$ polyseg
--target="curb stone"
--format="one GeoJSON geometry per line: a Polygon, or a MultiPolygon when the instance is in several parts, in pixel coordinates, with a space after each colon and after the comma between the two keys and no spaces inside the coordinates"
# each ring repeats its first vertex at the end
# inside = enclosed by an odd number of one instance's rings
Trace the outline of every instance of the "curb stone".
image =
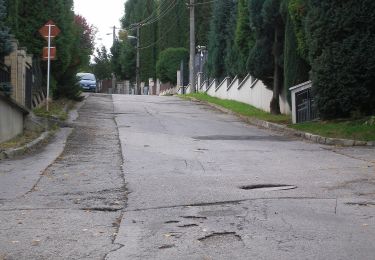
{"type": "Polygon", "coordinates": [[[375,147],[375,141],[361,141],[346,139],[325,137],[289,128],[287,126],[258,119],[242,115],[225,108],[221,107],[221,106],[204,101],[189,97],[190,100],[194,102],[199,102],[208,105],[221,111],[228,114],[234,115],[238,117],[242,120],[250,124],[263,128],[283,133],[283,134],[302,138],[302,139],[321,144],[339,146],[343,146],[347,147],[354,146],[364,146],[375,147]]]}
{"type": "Polygon", "coordinates": [[[53,132],[51,131],[44,131],[39,137],[32,141],[20,147],[8,149],[5,150],[0,152],[0,160],[5,159],[11,159],[15,157],[20,156],[26,153],[27,152],[35,149],[40,145],[49,140],[49,138],[53,136],[53,132]]]}
{"type": "MultiPolygon", "coordinates": [[[[55,132],[53,131],[45,131],[37,138],[30,142],[20,147],[8,149],[1,151],[0,152],[0,160],[6,159],[10,159],[23,155],[29,151],[35,150],[36,149],[41,145],[49,141],[50,138],[54,136],[55,132]]],[[[54,123],[59,125],[59,127],[72,127],[72,124],[74,120],[78,117],[77,111],[83,106],[86,101],[86,97],[85,99],[75,105],[73,109],[69,112],[68,118],[66,122],[62,122],[58,120],[50,119],[46,119],[46,120],[54,123]]]]}

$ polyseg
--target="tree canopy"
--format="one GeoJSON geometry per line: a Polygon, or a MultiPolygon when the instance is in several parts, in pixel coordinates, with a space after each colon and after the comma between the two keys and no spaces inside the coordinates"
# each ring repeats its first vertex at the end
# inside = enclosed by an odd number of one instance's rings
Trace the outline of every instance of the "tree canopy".
{"type": "Polygon", "coordinates": [[[95,29],[87,23],[83,17],[75,16],[73,9],[73,0],[52,0],[48,1],[28,0],[5,0],[7,5],[8,14],[6,22],[10,28],[10,32],[15,35],[21,46],[26,47],[28,52],[34,55],[34,59],[37,64],[41,64],[43,69],[46,70],[46,64],[41,59],[42,49],[46,44],[45,40],[39,34],[38,30],[49,20],[53,20],[60,29],[61,33],[52,43],[57,48],[57,60],[52,63],[51,77],[52,89],[55,96],[68,95],[78,96],[80,90],[74,84],[76,72],[83,66],[88,67],[89,60],[93,50],[95,29]]]}

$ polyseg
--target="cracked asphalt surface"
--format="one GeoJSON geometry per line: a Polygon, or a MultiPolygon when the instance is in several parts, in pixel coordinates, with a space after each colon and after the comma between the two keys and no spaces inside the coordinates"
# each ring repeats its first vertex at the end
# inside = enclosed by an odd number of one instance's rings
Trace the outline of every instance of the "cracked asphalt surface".
{"type": "Polygon", "coordinates": [[[62,129],[54,141],[37,154],[15,160],[0,161],[0,259],[219,259],[374,259],[375,219],[375,149],[364,147],[344,148],[312,144],[248,125],[231,115],[224,114],[203,104],[172,97],[109,95],[91,94],[81,108],[72,129],[62,129]],[[268,185],[291,185],[297,188],[283,190],[262,188],[268,185]],[[254,189],[242,189],[243,185],[254,189]]]}
{"type": "MultiPolygon", "coordinates": [[[[13,184],[26,183],[13,192],[9,189],[2,195],[0,203],[0,259],[102,259],[112,250],[118,249],[120,245],[114,244],[113,240],[116,235],[121,217],[126,195],[122,170],[122,159],[118,134],[113,114],[113,105],[111,96],[100,95],[91,95],[79,112],[79,118],[75,121],[73,130],[66,142],[65,148],[60,155],[59,151],[53,152],[57,142],[53,142],[38,154],[17,160],[0,162],[0,167],[9,169],[6,173],[1,172],[0,178],[9,179],[8,176],[14,173],[13,184]],[[51,153],[57,156],[56,160],[44,170],[40,172],[33,172],[46,160],[51,153]],[[29,172],[25,169],[22,174],[32,181],[18,177],[17,170],[26,160],[29,172]],[[34,177],[27,177],[28,173],[34,177]]],[[[1,181],[1,190],[5,190],[1,181]]],[[[11,185],[10,180],[6,185],[11,185]]]]}
{"type": "Polygon", "coordinates": [[[281,136],[275,133],[248,125],[231,115],[224,114],[200,103],[182,100],[176,97],[125,96],[115,95],[114,100],[116,117],[125,163],[125,177],[129,194],[120,229],[115,241],[124,246],[108,254],[106,259],[373,259],[375,254],[373,243],[375,236],[375,192],[375,148],[346,148],[323,146],[281,136]],[[296,185],[296,189],[280,190],[255,189],[245,190],[241,186],[261,187],[267,184],[296,185]]]}

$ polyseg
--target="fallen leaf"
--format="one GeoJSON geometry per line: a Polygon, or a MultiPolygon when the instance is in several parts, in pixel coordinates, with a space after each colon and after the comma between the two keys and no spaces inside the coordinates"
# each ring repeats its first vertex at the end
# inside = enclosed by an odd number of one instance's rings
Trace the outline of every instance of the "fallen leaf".
{"type": "Polygon", "coordinates": [[[32,242],[32,246],[38,246],[40,244],[40,240],[33,240],[32,242]]]}

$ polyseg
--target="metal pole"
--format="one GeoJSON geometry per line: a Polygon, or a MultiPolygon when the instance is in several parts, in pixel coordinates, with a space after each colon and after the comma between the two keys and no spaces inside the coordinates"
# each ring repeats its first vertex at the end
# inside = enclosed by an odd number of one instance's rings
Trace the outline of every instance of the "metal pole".
{"type": "Polygon", "coordinates": [[[49,97],[50,79],[50,57],[51,39],[51,29],[52,25],[50,23],[48,26],[48,53],[47,70],[47,91],[46,106],[46,110],[49,111],[49,97]]]}
{"type": "Polygon", "coordinates": [[[184,65],[183,60],[181,60],[180,67],[180,83],[182,87],[182,94],[185,94],[184,81],[184,65]]]}
{"type": "Polygon", "coordinates": [[[137,44],[136,49],[137,47],[136,54],[136,92],[139,96],[141,94],[140,87],[140,56],[139,51],[140,35],[139,31],[140,27],[140,24],[138,24],[137,29],[137,44]]]}
{"type": "Polygon", "coordinates": [[[115,44],[116,36],[116,31],[115,33],[116,27],[117,26],[113,26],[113,44],[115,44]]]}
{"type": "Polygon", "coordinates": [[[190,0],[190,52],[189,71],[190,83],[191,89],[191,93],[194,93],[195,91],[195,81],[194,68],[195,48],[195,11],[194,0],[190,0]]]}

